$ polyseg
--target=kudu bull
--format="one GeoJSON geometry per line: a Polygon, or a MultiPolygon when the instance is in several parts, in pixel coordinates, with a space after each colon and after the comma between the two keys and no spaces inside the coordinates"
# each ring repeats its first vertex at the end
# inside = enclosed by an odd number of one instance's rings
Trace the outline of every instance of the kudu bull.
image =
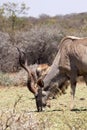
{"type": "Polygon", "coordinates": [[[36,99],[36,102],[38,111],[42,111],[42,107],[48,106],[48,100],[50,96],[51,95],[52,95],[54,90],[56,89],[59,92],[67,82],[69,79],[71,86],[71,93],[72,97],[71,108],[72,110],[74,106],[74,100],[76,85],[77,81],[77,77],[79,76],[83,76],[86,82],[87,70],[87,38],[81,38],[70,36],[66,36],[68,37],[63,38],[60,43],[58,52],[48,73],[44,78],[45,79],[38,79],[36,83],[36,87],[34,87],[33,78],[34,80],[32,73],[29,71],[27,69],[24,65],[23,67],[28,73],[28,84],[30,84],[32,80],[33,81],[31,85],[30,86],[30,91],[31,89],[34,94],[36,99]],[[30,76],[31,74],[31,78],[30,76]]]}

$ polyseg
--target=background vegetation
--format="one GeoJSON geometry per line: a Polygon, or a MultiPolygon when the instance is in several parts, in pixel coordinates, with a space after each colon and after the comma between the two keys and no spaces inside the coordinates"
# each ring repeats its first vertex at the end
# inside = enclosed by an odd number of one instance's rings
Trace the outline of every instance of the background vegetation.
{"type": "Polygon", "coordinates": [[[0,70],[4,72],[14,72],[19,70],[20,68],[18,62],[18,53],[15,47],[16,46],[20,48],[26,52],[28,60],[28,65],[38,63],[36,64],[44,63],[48,63],[50,66],[58,50],[58,45],[60,41],[64,36],[68,35],[72,35],[82,37],[86,37],[87,35],[87,13],[74,14],[64,15],[60,15],[52,17],[45,14],[41,14],[38,18],[32,17],[24,17],[24,15],[29,9],[29,7],[25,7],[27,6],[23,3],[20,5],[13,3],[9,3],[11,2],[3,4],[0,8],[0,70]]]}

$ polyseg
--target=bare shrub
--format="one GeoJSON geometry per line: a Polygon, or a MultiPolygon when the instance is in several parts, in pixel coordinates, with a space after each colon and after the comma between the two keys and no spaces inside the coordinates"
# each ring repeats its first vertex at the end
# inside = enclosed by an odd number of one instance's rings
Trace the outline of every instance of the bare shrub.
{"type": "Polygon", "coordinates": [[[17,55],[17,51],[14,46],[10,43],[10,38],[8,34],[6,33],[4,33],[0,32],[0,70],[2,70],[4,72],[12,72],[16,71],[18,66],[17,55]]]}
{"type": "Polygon", "coordinates": [[[22,113],[18,113],[16,110],[16,108],[20,101],[22,97],[22,94],[20,97],[19,95],[13,106],[13,108],[11,111],[10,109],[3,111],[5,110],[1,111],[0,112],[0,130],[8,130],[6,129],[15,130],[26,130],[24,129],[29,130],[38,130],[39,128],[38,123],[33,114],[33,113],[24,112],[24,110],[22,113]]]}
{"type": "Polygon", "coordinates": [[[29,44],[27,48],[26,49],[28,61],[29,64],[39,63],[38,64],[44,63],[48,63],[51,64],[58,50],[58,44],[60,40],[63,36],[59,30],[55,30],[57,29],[52,27],[50,28],[46,26],[41,26],[43,27],[37,27],[33,28],[29,34],[30,38],[29,40],[29,44]]]}
{"type": "Polygon", "coordinates": [[[9,34],[0,32],[0,70],[4,72],[15,72],[19,70],[20,68],[18,60],[18,53],[16,47],[18,47],[24,51],[27,55],[28,62],[29,66],[31,64],[39,63],[37,64],[43,63],[47,63],[51,64],[58,50],[58,48],[57,47],[60,40],[63,36],[63,35],[60,31],[55,28],[51,26],[50,28],[46,26],[38,27],[40,26],[34,26],[30,31],[24,32],[15,32],[14,35],[9,34]]]}

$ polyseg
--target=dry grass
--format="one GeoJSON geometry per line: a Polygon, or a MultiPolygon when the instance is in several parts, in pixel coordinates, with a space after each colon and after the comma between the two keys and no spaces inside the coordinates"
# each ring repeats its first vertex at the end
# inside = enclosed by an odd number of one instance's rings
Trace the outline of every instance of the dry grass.
{"type": "Polygon", "coordinates": [[[70,111],[69,109],[70,101],[70,87],[67,91],[67,94],[60,96],[62,97],[57,97],[57,99],[50,100],[51,104],[51,108],[46,108],[46,110],[42,112],[38,113],[36,110],[35,102],[34,97],[27,89],[26,87],[16,87],[0,88],[0,130],[87,130],[87,85],[86,87],[84,83],[81,83],[77,85],[77,87],[75,101],[75,109],[74,111],[70,111]]]}

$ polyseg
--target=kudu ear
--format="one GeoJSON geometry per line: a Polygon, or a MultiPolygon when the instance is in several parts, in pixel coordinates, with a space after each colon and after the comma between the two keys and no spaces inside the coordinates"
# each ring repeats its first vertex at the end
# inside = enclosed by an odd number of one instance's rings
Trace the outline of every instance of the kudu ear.
{"type": "Polygon", "coordinates": [[[37,84],[38,85],[42,88],[44,87],[44,83],[42,79],[38,79],[37,84]]]}

